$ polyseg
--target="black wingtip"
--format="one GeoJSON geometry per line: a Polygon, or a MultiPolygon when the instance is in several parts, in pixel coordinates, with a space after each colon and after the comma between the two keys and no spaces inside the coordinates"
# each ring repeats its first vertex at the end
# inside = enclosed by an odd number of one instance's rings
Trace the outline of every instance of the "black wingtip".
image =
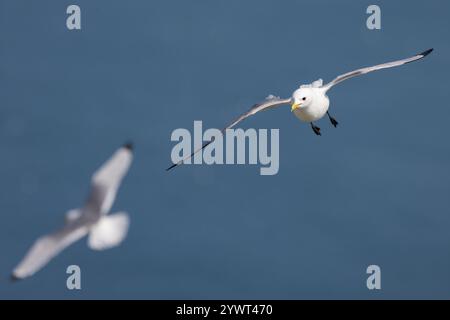
{"type": "Polygon", "coordinates": [[[430,54],[434,49],[432,48],[429,49],[419,54],[420,55],[422,55],[424,57],[430,54]]]}
{"type": "Polygon", "coordinates": [[[134,147],[134,146],[132,142],[128,142],[124,144],[123,147],[131,151],[133,151],[134,147]]]}
{"type": "Polygon", "coordinates": [[[177,163],[176,163],[172,165],[165,170],[168,171],[172,169],[178,165],[177,163]]]}
{"type": "Polygon", "coordinates": [[[19,277],[18,278],[15,274],[11,274],[10,277],[10,282],[17,282],[23,279],[19,277]]]}

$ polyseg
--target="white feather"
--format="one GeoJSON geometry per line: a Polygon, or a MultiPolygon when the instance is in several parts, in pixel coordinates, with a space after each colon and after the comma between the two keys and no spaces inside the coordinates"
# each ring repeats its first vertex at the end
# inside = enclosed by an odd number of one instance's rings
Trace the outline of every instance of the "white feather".
{"type": "Polygon", "coordinates": [[[110,248],[119,245],[123,241],[127,234],[129,226],[129,218],[126,212],[123,212],[118,213],[102,217],[97,224],[92,227],[90,233],[89,232],[88,245],[92,250],[102,250],[110,248]]]}
{"type": "Polygon", "coordinates": [[[322,86],[323,84],[323,80],[321,79],[319,79],[315,81],[310,84],[305,84],[300,86],[300,88],[318,88],[322,86]]]}

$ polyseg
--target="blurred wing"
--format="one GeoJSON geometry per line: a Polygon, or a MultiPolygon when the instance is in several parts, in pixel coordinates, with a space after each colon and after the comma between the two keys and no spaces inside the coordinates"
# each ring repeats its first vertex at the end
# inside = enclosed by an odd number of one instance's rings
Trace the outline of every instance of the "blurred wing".
{"type": "Polygon", "coordinates": [[[132,146],[127,144],[115,152],[111,158],[97,171],[94,174],[91,181],[91,191],[87,202],[83,211],[87,214],[96,216],[108,213],[115,199],[116,194],[122,180],[128,171],[132,161],[133,156],[132,153],[132,146]]]}
{"type": "MultiPolygon", "coordinates": [[[[263,102],[256,104],[248,111],[237,118],[227,126],[221,130],[222,134],[226,129],[234,128],[233,127],[243,120],[261,111],[269,109],[283,105],[291,103],[291,99],[283,99],[270,95],[263,102]]],[[[168,171],[177,166],[181,165],[185,161],[190,158],[195,154],[203,149],[214,141],[214,139],[210,140],[212,141],[207,142],[200,148],[194,151],[193,153],[177,163],[174,164],[165,170],[168,171]]]]}
{"type": "Polygon", "coordinates": [[[42,237],[37,240],[29,250],[23,259],[13,271],[12,276],[13,279],[22,279],[32,275],[44,266],[54,257],[64,249],[87,234],[88,230],[86,226],[78,224],[70,224],[62,229],[54,233],[42,237]]]}
{"type": "Polygon", "coordinates": [[[328,90],[335,85],[343,81],[351,78],[357,76],[365,74],[373,71],[400,66],[408,63],[422,59],[433,51],[433,49],[429,49],[421,53],[409,58],[404,59],[386,63],[374,66],[368,67],[363,68],[346,73],[337,77],[329,83],[322,87],[328,90]]]}

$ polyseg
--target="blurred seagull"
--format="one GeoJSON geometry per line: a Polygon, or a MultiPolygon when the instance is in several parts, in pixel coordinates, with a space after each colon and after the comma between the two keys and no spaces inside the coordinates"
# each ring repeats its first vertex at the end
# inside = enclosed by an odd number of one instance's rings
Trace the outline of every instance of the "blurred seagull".
{"type": "Polygon", "coordinates": [[[91,190],[88,198],[83,208],[67,211],[65,224],[63,228],[55,232],[37,239],[23,259],[13,271],[11,276],[12,280],[22,279],[32,275],[44,266],[55,256],[71,244],[89,234],[88,245],[92,250],[103,250],[119,245],[126,236],[129,225],[129,218],[126,211],[108,215],[116,196],[118,189],[132,162],[132,144],[128,143],[116,151],[108,161],[93,174],[91,181],[91,190]]]}
{"type": "MultiPolygon", "coordinates": [[[[302,85],[296,90],[292,94],[291,98],[283,99],[270,95],[262,102],[254,105],[249,111],[243,114],[222,130],[222,132],[233,127],[244,119],[261,111],[271,109],[283,105],[290,104],[293,114],[302,121],[310,123],[312,129],[316,135],[321,135],[320,128],[315,126],[314,122],[320,119],[326,114],[334,127],[337,127],[338,123],[328,112],[330,102],[328,96],[326,95],[327,91],[337,84],[345,80],[374,71],[403,65],[423,58],[432,52],[434,49],[429,49],[412,57],[404,59],[359,69],[340,75],[330,82],[324,85],[322,79],[317,80],[310,84],[302,85]]],[[[184,159],[166,169],[169,170],[179,165],[210,144],[214,140],[211,140],[195,151],[190,155],[184,159]]]]}

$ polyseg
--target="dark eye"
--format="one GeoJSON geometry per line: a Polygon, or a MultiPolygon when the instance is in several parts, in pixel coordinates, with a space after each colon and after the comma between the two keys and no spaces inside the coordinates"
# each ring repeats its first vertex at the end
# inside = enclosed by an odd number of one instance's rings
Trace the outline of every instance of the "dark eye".
{"type": "Polygon", "coordinates": [[[303,97],[302,100],[305,101],[306,99],[306,97],[303,97]]]}

